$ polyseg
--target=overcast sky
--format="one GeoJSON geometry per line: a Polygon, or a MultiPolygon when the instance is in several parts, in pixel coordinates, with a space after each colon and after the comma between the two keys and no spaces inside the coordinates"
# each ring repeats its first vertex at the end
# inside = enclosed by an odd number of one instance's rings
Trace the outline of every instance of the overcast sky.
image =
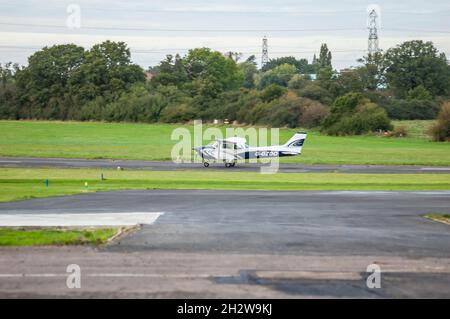
{"type": "Polygon", "coordinates": [[[37,49],[55,44],[74,43],[87,48],[104,40],[125,41],[131,47],[133,60],[145,68],[158,63],[166,54],[185,54],[189,48],[206,46],[223,52],[230,51],[243,52],[245,57],[254,54],[260,61],[262,36],[267,35],[269,40],[269,58],[289,55],[310,60],[322,43],[327,43],[333,53],[333,64],[336,69],[357,65],[356,59],[364,55],[367,49],[367,9],[372,3],[380,7],[380,49],[386,49],[407,40],[418,39],[433,41],[439,50],[450,56],[450,0],[369,1],[343,0],[338,1],[324,0],[240,0],[217,1],[213,0],[136,0],[128,1],[86,0],[78,1],[0,0],[0,62],[14,61],[25,65],[29,55],[37,49]],[[66,25],[68,15],[67,10],[68,4],[77,4],[81,9],[81,28],[69,29],[66,25]]]}

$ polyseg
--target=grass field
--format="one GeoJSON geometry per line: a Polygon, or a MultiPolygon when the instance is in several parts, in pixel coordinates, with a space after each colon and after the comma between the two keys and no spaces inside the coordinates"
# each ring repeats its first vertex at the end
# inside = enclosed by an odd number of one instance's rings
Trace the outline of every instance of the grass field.
{"type": "Polygon", "coordinates": [[[0,202],[55,196],[85,193],[100,191],[134,189],[212,189],[235,190],[450,190],[450,179],[448,174],[355,174],[333,173],[309,173],[305,174],[289,173],[281,173],[273,175],[264,175],[257,173],[235,172],[199,171],[163,171],[124,171],[84,169],[24,169],[12,168],[10,169],[0,169],[0,202]],[[44,179],[49,179],[49,188],[45,187],[44,179]],[[106,180],[100,181],[100,173],[103,173],[106,180]]]}
{"type": "Polygon", "coordinates": [[[26,229],[4,228],[0,228],[0,246],[38,246],[59,245],[97,245],[105,243],[117,233],[118,229],[94,229],[76,230],[54,229],[26,229]]]}
{"type": "MultiPolygon", "coordinates": [[[[115,123],[20,121],[0,121],[0,156],[87,158],[92,159],[107,158],[124,159],[169,160],[171,148],[177,141],[171,141],[171,132],[180,125],[156,124],[125,124],[115,123]]],[[[404,138],[389,138],[377,136],[334,137],[324,136],[312,131],[309,135],[304,147],[302,156],[283,159],[282,162],[290,162],[332,164],[371,164],[386,165],[390,164],[431,165],[450,165],[450,143],[431,143],[424,132],[431,125],[430,121],[395,122],[396,125],[406,125],[412,137],[404,138]]],[[[297,130],[288,129],[280,129],[280,142],[285,143],[297,130]]],[[[194,127],[187,125],[182,126],[192,131],[194,127]]]]}
{"type": "Polygon", "coordinates": [[[445,224],[450,225],[450,215],[446,214],[437,214],[432,213],[424,215],[425,218],[438,222],[444,223],[445,224]]]}
{"type": "Polygon", "coordinates": [[[430,120],[406,120],[404,121],[393,121],[393,124],[395,127],[402,126],[406,128],[408,136],[413,138],[428,139],[430,138],[429,133],[428,133],[435,122],[436,121],[430,120]]]}

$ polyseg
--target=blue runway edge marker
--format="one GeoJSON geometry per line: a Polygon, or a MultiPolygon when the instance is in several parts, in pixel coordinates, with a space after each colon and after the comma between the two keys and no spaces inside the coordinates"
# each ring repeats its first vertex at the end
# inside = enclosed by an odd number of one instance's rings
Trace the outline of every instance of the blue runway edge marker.
{"type": "Polygon", "coordinates": [[[48,187],[49,185],[49,181],[47,178],[45,181],[45,186],[48,187]]]}

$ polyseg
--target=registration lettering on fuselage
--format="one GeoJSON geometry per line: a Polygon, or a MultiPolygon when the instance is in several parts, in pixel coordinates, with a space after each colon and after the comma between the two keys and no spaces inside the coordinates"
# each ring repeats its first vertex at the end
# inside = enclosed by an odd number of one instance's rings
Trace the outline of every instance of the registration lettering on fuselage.
{"type": "Polygon", "coordinates": [[[275,151],[257,151],[256,153],[255,151],[255,156],[258,157],[277,157],[279,156],[279,152],[275,151]]]}

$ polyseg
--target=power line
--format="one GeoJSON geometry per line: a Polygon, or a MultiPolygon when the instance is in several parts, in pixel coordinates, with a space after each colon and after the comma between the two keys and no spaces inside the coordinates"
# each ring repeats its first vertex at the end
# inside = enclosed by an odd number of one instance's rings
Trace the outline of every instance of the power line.
{"type": "MultiPolygon", "coordinates": [[[[209,14],[213,13],[222,14],[250,14],[254,15],[263,14],[298,15],[319,15],[342,14],[353,14],[358,13],[365,14],[365,7],[358,10],[300,10],[295,8],[287,10],[279,10],[279,8],[256,9],[246,10],[220,10],[197,8],[182,9],[160,8],[155,8],[151,9],[143,8],[133,8],[125,7],[121,8],[103,7],[99,8],[86,6],[82,5],[81,8],[84,11],[118,12],[147,13],[167,13],[190,14],[209,14]]],[[[425,16],[432,15],[450,15],[450,10],[428,11],[423,12],[413,11],[393,10],[385,9],[384,7],[383,14],[414,15],[421,15],[425,16]]],[[[52,7],[44,6],[40,6],[32,9],[35,10],[48,11],[53,9],[56,10],[65,10],[65,6],[52,7]]],[[[0,6],[17,7],[17,4],[9,3],[1,3],[0,6]]]]}
{"type": "MultiPolygon", "coordinates": [[[[104,30],[127,31],[135,31],[158,32],[215,32],[219,33],[224,32],[231,32],[229,33],[238,32],[319,32],[342,31],[350,31],[363,30],[360,28],[334,28],[312,29],[173,29],[159,28],[151,29],[143,27],[124,27],[102,26],[82,26],[79,30],[104,30]]],[[[0,25],[27,27],[57,28],[62,29],[68,29],[67,26],[59,25],[38,24],[16,23],[0,22],[0,25]]],[[[73,30],[77,30],[79,29],[70,29],[73,30]]]]}
{"type": "Polygon", "coordinates": [[[426,30],[416,29],[398,28],[392,28],[386,29],[382,28],[383,31],[388,30],[388,31],[397,32],[404,32],[423,33],[437,33],[446,34],[450,34],[450,31],[448,30],[426,30]]]}
{"type": "MultiPolygon", "coordinates": [[[[165,54],[166,52],[177,51],[186,51],[197,48],[195,46],[191,48],[172,48],[150,49],[144,49],[130,48],[130,51],[133,53],[165,54]]],[[[15,50],[15,52],[27,51],[34,50],[42,50],[45,46],[38,47],[28,46],[18,46],[4,45],[0,45],[0,49],[8,50],[15,50]]],[[[317,50],[288,51],[275,51],[271,50],[271,54],[299,54],[316,53],[317,50]]],[[[241,51],[237,49],[230,47],[223,47],[223,50],[219,50],[215,47],[211,47],[212,50],[219,51],[236,51],[243,54],[256,54],[261,53],[258,51],[241,51]]],[[[342,50],[336,49],[338,50],[330,50],[334,53],[361,53],[368,51],[365,49],[348,49],[342,50]]],[[[449,56],[449,53],[442,52],[449,56]]],[[[197,47],[202,47],[201,45],[197,47]]]]}
{"type": "MultiPolygon", "coordinates": [[[[171,51],[188,51],[194,48],[170,48],[148,49],[142,49],[130,48],[130,51],[134,53],[165,53],[171,51]]],[[[32,50],[40,50],[44,47],[20,46],[0,45],[0,49],[14,49],[27,51],[32,50]]],[[[308,50],[296,51],[290,50],[288,51],[270,51],[274,54],[299,54],[314,53],[318,50],[308,50]]],[[[333,50],[333,53],[349,53],[364,52],[367,50],[357,49],[351,50],[349,49],[341,50],[333,50]]],[[[228,51],[232,50],[239,51],[239,53],[248,54],[256,54],[261,53],[256,51],[242,51],[238,49],[234,49],[229,47],[224,47],[223,49],[228,51]]],[[[213,46],[211,49],[216,50],[213,46]]],[[[279,47],[284,48],[283,45],[279,47]]]]}
{"type": "MultiPolygon", "coordinates": [[[[168,52],[179,51],[184,52],[203,46],[196,46],[198,47],[186,48],[163,48],[155,50],[153,49],[140,49],[130,48],[131,53],[146,54],[164,54],[168,52]]],[[[46,46],[39,47],[17,46],[8,46],[0,45],[0,49],[8,50],[8,52],[12,52],[9,50],[15,50],[15,52],[27,51],[36,50],[41,50],[46,46]]],[[[225,47],[221,50],[214,47],[210,47],[211,50],[222,52],[236,51],[236,52],[244,54],[258,54],[262,52],[256,51],[242,51],[238,49],[230,47],[225,47]]],[[[319,50],[286,51],[275,51],[271,50],[270,52],[273,54],[308,54],[315,53],[319,50]]],[[[367,49],[348,49],[344,50],[330,50],[334,53],[362,53],[367,52],[367,49]]]]}
{"type": "MultiPolygon", "coordinates": [[[[192,47],[186,48],[172,48],[168,47],[144,49],[134,48],[131,47],[130,50],[135,51],[150,52],[148,53],[163,51],[186,51],[194,48],[203,47],[207,47],[216,50],[234,50],[241,51],[242,48],[259,48],[262,46],[254,46],[250,45],[242,46],[226,46],[220,47],[213,45],[197,45],[192,47]]],[[[0,45],[0,48],[22,49],[41,49],[46,46],[24,46],[4,45],[0,45]]],[[[304,45],[293,46],[277,45],[271,45],[272,49],[274,47],[286,49],[296,49],[304,45]]],[[[363,52],[367,50],[359,49],[337,49],[332,52],[352,52],[359,51],[363,52]]],[[[314,49],[309,50],[295,51],[288,51],[286,52],[301,53],[313,53],[318,51],[314,49]]],[[[243,51],[239,53],[253,53],[257,51],[248,52],[243,51]]],[[[285,52],[276,52],[279,53],[287,53],[285,52]]]]}
{"type": "MultiPolygon", "coordinates": [[[[363,31],[363,28],[350,27],[346,28],[334,28],[288,29],[244,29],[246,28],[238,29],[177,29],[159,28],[131,27],[98,26],[83,26],[79,29],[69,29],[72,30],[102,30],[125,31],[161,32],[193,32],[216,33],[227,33],[258,32],[262,33],[285,32],[323,32],[346,31],[363,31]]],[[[402,32],[425,33],[433,33],[450,34],[450,30],[435,30],[417,29],[395,28],[383,28],[380,30],[391,32],[402,32]]],[[[0,25],[10,26],[27,27],[53,28],[64,29],[68,29],[67,26],[58,25],[23,23],[0,22],[0,25]]]]}

